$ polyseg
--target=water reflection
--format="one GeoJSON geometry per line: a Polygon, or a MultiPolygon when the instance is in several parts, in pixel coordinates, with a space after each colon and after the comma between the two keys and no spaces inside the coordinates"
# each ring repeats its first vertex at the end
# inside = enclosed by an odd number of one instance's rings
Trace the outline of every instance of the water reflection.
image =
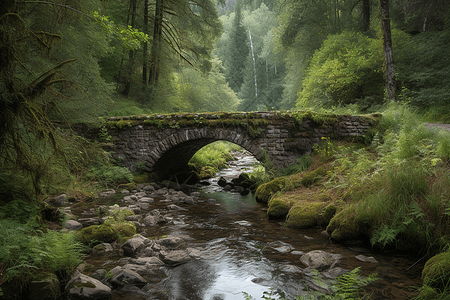
{"type": "MultiPolygon", "coordinates": [[[[185,207],[189,210],[174,216],[176,223],[149,229],[149,236],[174,234],[188,237],[187,247],[195,248],[202,253],[202,258],[176,267],[166,268],[160,281],[156,280],[138,292],[130,292],[128,296],[116,292],[112,299],[129,299],[218,300],[243,300],[245,291],[257,300],[272,288],[283,290],[290,299],[297,295],[306,295],[307,291],[302,273],[295,271],[304,267],[298,258],[304,253],[313,250],[320,250],[343,255],[341,267],[350,270],[361,266],[364,274],[378,273],[380,280],[371,287],[377,299],[403,299],[403,287],[417,283],[420,276],[420,266],[415,267],[407,272],[403,271],[415,262],[406,258],[371,253],[369,249],[348,248],[344,246],[332,243],[320,233],[318,228],[298,230],[284,227],[281,223],[269,220],[266,215],[265,207],[257,203],[252,195],[241,196],[237,193],[217,192],[221,189],[215,183],[217,179],[212,179],[213,184],[205,194],[205,198],[213,198],[217,200],[217,204],[200,203],[185,207]],[[354,258],[362,251],[368,251],[364,255],[377,257],[378,264],[363,263],[354,258]]],[[[220,176],[232,173],[225,170],[220,176]]],[[[238,176],[239,171],[232,176],[238,176]]]]}

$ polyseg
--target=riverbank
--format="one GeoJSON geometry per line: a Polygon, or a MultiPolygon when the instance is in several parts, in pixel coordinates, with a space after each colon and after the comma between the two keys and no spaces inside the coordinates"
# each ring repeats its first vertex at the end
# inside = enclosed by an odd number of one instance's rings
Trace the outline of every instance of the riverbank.
{"type": "Polygon", "coordinates": [[[449,277],[446,271],[436,271],[448,263],[443,260],[449,248],[450,234],[449,213],[450,181],[449,171],[450,145],[450,135],[448,131],[420,123],[414,115],[397,105],[395,110],[386,111],[370,144],[356,144],[348,142],[337,142],[326,139],[314,150],[314,164],[306,171],[294,175],[277,178],[259,187],[256,193],[257,200],[268,205],[268,213],[270,217],[283,220],[286,226],[294,228],[305,228],[321,226],[332,241],[343,244],[357,244],[369,246],[378,251],[410,254],[415,255],[417,261],[426,261],[438,253],[436,262],[440,267],[425,266],[423,277],[425,285],[420,289],[418,299],[445,299],[449,296],[446,281],[449,277]]]}

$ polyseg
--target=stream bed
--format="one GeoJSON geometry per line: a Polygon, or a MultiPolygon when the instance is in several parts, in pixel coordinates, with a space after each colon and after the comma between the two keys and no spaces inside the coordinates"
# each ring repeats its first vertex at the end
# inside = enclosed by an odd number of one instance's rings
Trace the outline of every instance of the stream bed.
{"type": "MultiPolygon", "coordinates": [[[[283,222],[268,219],[265,206],[257,203],[251,193],[245,196],[232,192],[224,192],[217,184],[218,177],[223,177],[228,180],[239,175],[242,171],[250,171],[254,163],[254,157],[241,153],[239,159],[229,164],[231,168],[222,170],[216,177],[209,180],[211,184],[202,191],[204,199],[193,204],[185,205],[173,217],[173,222],[153,227],[146,227],[141,233],[144,237],[181,236],[186,242],[186,246],[198,250],[202,257],[174,267],[162,266],[155,270],[154,279],[142,287],[114,289],[112,299],[184,299],[195,300],[246,299],[245,294],[259,300],[266,293],[274,295],[276,291],[282,291],[288,299],[292,299],[297,295],[307,295],[309,290],[308,281],[302,270],[307,267],[299,260],[302,255],[313,250],[321,250],[340,256],[339,267],[350,271],[360,266],[363,275],[378,273],[378,280],[364,289],[373,295],[371,299],[406,299],[412,296],[413,286],[419,286],[423,263],[414,264],[418,258],[389,254],[380,254],[359,246],[347,246],[331,243],[321,228],[301,229],[293,229],[283,226],[283,222]],[[375,258],[376,262],[359,260],[359,256],[375,258]]],[[[111,257],[90,256],[85,261],[90,265],[100,268],[114,261],[111,257]]],[[[168,203],[156,200],[151,205],[153,209],[163,209],[168,203]]]]}

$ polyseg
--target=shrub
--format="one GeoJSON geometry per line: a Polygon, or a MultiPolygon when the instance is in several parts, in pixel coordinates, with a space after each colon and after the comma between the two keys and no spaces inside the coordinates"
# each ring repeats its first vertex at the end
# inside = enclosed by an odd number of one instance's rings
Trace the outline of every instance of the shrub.
{"type": "Polygon", "coordinates": [[[383,100],[384,88],[384,80],[382,70],[383,60],[381,50],[381,40],[372,39],[360,33],[344,32],[343,33],[329,36],[324,42],[322,46],[314,55],[306,76],[303,81],[302,91],[298,95],[297,107],[306,107],[323,106],[327,107],[336,106],[358,102],[358,99],[371,98],[365,105],[381,104],[383,100]]]}

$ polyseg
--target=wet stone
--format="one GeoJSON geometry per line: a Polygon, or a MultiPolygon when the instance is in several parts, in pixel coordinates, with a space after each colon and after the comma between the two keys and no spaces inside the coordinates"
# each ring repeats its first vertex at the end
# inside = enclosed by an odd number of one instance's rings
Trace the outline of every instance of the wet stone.
{"type": "Polygon", "coordinates": [[[378,263],[378,261],[373,257],[369,257],[362,255],[358,255],[354,257],[359,260],[359,261],[373,263],[378,263]]]}

